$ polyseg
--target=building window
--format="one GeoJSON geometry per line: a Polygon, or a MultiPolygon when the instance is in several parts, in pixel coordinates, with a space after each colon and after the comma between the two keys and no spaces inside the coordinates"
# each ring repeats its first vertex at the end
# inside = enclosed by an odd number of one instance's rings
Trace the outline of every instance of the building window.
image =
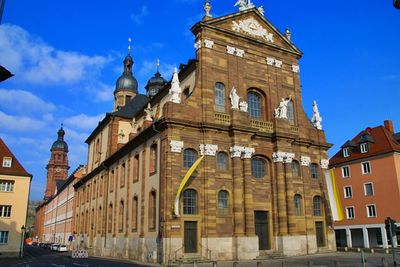
{"type": "Polygon", "coordinates": [[[11,217],[11,206],[9,205],[0,205],[0,217],[11,217]]]}
{"type": "Polygon", "coordinates": [[[183,167],[188,168],[190,168],[194,163],[196,161],[197,155],[196,151],[192,149],[185,149],[183,155],[183,167]]]}
{"type": "Polygon", "coordinates": [[[126,168],[125,162],[121,164],[120,180],[120,187],[124,187],[125,186],[126,168]]]}
{"type": "Polygon", "coordinates": [[[133,182],[134,182],[138,181],[139,177],[139,154],[135,155],[133,163],[133,182]]]}
{"type": "Polygon", "coordinates": [[[217,166],[218,170],[224,171],[228,169],[228,157],[226,153],[224,152],[218,152],[217,157],[217,166]]]}
{"type": "Polygon", "coordinates": [[[342,153],[343,151],[343,157],[349,157],[350,155],[350,148],[346,147],[347,148],[343,148],[342,153]]]}
{"type": "Polygon", "coordinates": [[[100,145],[100,140],[98,137],[95,144],[95,162],[99,161],[101,156],[100,145]]]}
{"type": "Polygon", "coordinates": [[[152,144],[150,150],[150,175],[155,174],[157,171],[157,144],[152,144]]]}
{"type": "Polygon", "coordinates": [[[350,186],[345,186],[344,189],[344,197],[347,198],[352,198],[352,187],[350,186]]]}
{"type": "Polygon", "coordinates": [[[342,173],[342,177],[345,178],[350,177],[350,170],[349,166],[343,166],[342,168],[341,166],[342,173]]]}
{"type": "Polygon", "coordinates": [[[322,200],[320,196],[314,196],[313,201],[313,212],[314,216],[322,216],[322,210],[321,205],[322,207],[322,200]]]}
{"type": "Polygon", "coordinates": [[[112,192],[114,191],[114,170],[112,170],[109,175],[109,191],[112,192]]]}
{"type": "Polygon", "coordinates": [[[100,178],[98,189],[99,187],[99,197],[102,197],[103,193],[103,186],[104,180],[102,175],[100,178]]]}
{"type": "Polygon", "coordinates": [[[112,233],[112,229],[113,215],[113,205],[111,204],[109,205],[108,214],[108,233],[112,233]]]}
{"type": "Polygon", "coordinates": [[[7,168],[11,168],[12,162],[12,158],[10,157],[3,157],[3,162],[2,166],[7,168]]]}
{"type": "Polygon", "coordinates": [[[361,165],[362,170],[362,174],[369,174],[371,173],[371,169],[370,162],[362,162],[361,165]]]}
{"type": "Polygon", "coordinates": [[[300,177],[300,166],[298,161],[294,160],[293,160],[291,164],[292,176],[293,177],[300,177]]]}
{"type": "Polygon", "coordinates": [[[360,145],[360,149],[361,153],[367,153],[368,151],[368,143],[361,143],[360,145]]]}
{"type": "Polygon", "coordinates": [[[374,217],[378,216],[376,214],[376,206],[374,205],[368,205],[366,206],[367,210],[367,217],[374,217]]]}
{"type": "Polygon", "coordinates": [[[255,92],[254,91],[250,91],[247,95],[248,103],[248,113],[249,113],[251,118],[256,119],[261,119],[262,115],[261,110],[261,96],[255,92]]]}
{"type": "Polygon", "coordinates": [[[371,183],[366,183],[365,185],[364,183],[364,188],[365,196],[372,196],[374,195],[373,184],[371,183]]]}
{"type": "Polygon", "coordinates": [[[225,87],[223,83],[217,82],[215,85],[215,107],[216,111],[223,112],[225,111],[225,87]]]}
{"type": "Polygon", "coordinates": [[[188,189],[184,191],[183,196],[183,214],[197,214],[197,193],[195,190],[191,189],[188,189]]]}
{"type": "Polygon", "coordinates": [[[314,163],[313,162],[310,166],[311,174],[311,178],[316,179],[318,179],[318,165],[314,163]]]}
{"type": "Polygon", "coordinates": [[[354,219],[355,217],[354,207],[347,207],[346,210],[346,215],[347,219],[354,219]]]}
{"type": "Polygon", "coordinates": [[[229,197],[229,193],[225,190],[220,190],[218,194],[218,214],[221,215],[227,215],[228,213],[229,197]]]}
{"type": "Polygon", "coordinates": [[[8,231],[0,231],[0,244],[6,244],[8,243],[8,239],[9,233],[8,231]]]}
{"type": "Polygon", "coordinates": [[[297,216],[301,216],[303,214],[302,207],[302,196],[300,194],[296,194],[294,197],[295,214],[297,216]]]}
{"type": "Polygon", "coordinates": [[[138,212],[138,197],[136,196],[133,197],[132,208],[132,220],[131,218],[132,226],[132,231],[136,231],[137,230],[138,212]]]}
{"type": "Polygon", "coordinates": [[[103,220],[102,219],[102,210],[101,205],[98,210],[97,219],[97,224],[96,222],[97,228],[97,233],[99,233],[99,235],[102,231],[103,220]]]}
{"type": "Polygon", "coordinates": [[[257,178],[261,178],[265,177],[266,171],[266,163],[264,159],[258,157],[251,159],[251,172],[253,177],[257,178]]]}
{"type": "Polygon", "coordinates": [[[295,123],[294,106],[293,101],[290,100],[287,105],[287,118],[289,122],[289,124],[294,125],[295,123]]]}
{"type": "Polygon", "coordinates": [[[0,180],[0,192],[13,192],[14,190],[14,181],[8,180],[0,180]]]}
{"type": "Polygon", "coordinates": [[[149,201],[148,222],[149,228],[150,230],[154,230],[156,227],[156,191],[151,191],[149,195],[150,196],[149,201]]]}
{"type": "Polygon", "coordinates": [[[119,233],[123,232],[124,224],[124,202],[122,199],[120,202],[119,212],[118,221],[118,227],[119,233]]]}

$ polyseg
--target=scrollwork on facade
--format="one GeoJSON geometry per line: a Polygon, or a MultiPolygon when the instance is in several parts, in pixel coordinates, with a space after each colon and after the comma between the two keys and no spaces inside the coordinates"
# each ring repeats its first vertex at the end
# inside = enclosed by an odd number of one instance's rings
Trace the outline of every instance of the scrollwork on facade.
{"type": "Polygon", "coordinates": [[[242,153],[242,157],[240,158],[244,159],[248,159],[252,158],[252,156],[255,152],[255,148],[247,147],[243,147],[242,153]]]}
{"type": "Polygon", "coordinates": [[[212,49],[214,45],[214,41],[206,39],[205,41],[204,39],[204,44],[206,48],[208,48],[212,49]]]}
{"type": "Polygon", "coordinates": [[[171,152],[177,153],[181,153],[183,148],[184,142],[182,141],[171,140],[170,144],[171,150],[171,152]]]}
{"type": "Polygon", "coordinates": [[[253,18],[249,18],[249,19],[242,20],[238,22],[234,21],[232,23],[232,30],[233,30],[237,32],[241,32],[242,31],[248,34],[256,37],[260,37],[272,43],[274,42],[272,33],[268,33],[266,29],[262,27],[258,21],[253,18]]]}
{"type": "Polygon", "coordinates": [[[195,42],[194,47],[196,50],[200,49],[202,47],[201,40],[197,40],[199,41],[195,42]]]}
{"type": "Polygon", "coordinates": [[[243,51],[245,50],[240,49],[236,49],[236,55],[239,57],[243,57],[245,52],[243,51]]]}
{"type": "Polygon", "coordinates": [[[300,67],[297,65],[292,65],[292,71],[295,73],[299,73],[300,71],[300,67]]]}
{"type": "Polygon", "coordinates": [[[218,149],[218,145],[210,144],[200,144],[199,149],[200,147],[200,153],[203,157],[203,155],[208,156],[215,156],[218,149]]]}
{"type": "Polygon", "coordinates": [[[286,163],[290,163],[292,162],[295,155],[294,153],[279,151],[275,152],[274,151],[272,156],[275,163],[280,162],[286,163]]]}
{"type": "Polygon", "coordinates": [[[227,53],[233,55],[234,55],[235,51],[236,51],[236,48],[231,46],[227,46],[227,53]]]}
{"type": "Polygon", "coordinates": [[[230,147],[231,156],[232,157],[230,158],[241,157],[242,151],[243,151],[245,147],[241,146],[238,146],[234,145],[236,146],[230,147]]]}
{"type": "Polygon", "coordinates": [[[312,159],[308,156],[301,156],[301,165],[304,166],[308,166],[306,167],[310,166],[311,160],[312,159]]]}
{"type": "Polygon", "coordinates": [[[321,159],[320,164],[321,168],[324,169],[328,169],[329,165],[329,160],[325,159],[321,159]]]}

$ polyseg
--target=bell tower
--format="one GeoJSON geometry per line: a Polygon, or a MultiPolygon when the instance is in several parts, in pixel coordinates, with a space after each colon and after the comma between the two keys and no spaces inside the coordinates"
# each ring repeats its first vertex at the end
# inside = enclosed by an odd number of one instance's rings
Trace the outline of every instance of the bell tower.
{"type": "Polygon", "coordinates": [[[46,189],[44,197],[45,200],[51,197],[55,193],[56,185],[56,180],[66,180],[68,176],[68,169],[70,168],[68,165],[68,146],[64,139],[65,132],[63,129],[63,124],[57,132],[58,136],[57,140],[53,144],[50,150],[51,156],[49,161],[46,167],[47,171],[47,182],[46,189]]]}

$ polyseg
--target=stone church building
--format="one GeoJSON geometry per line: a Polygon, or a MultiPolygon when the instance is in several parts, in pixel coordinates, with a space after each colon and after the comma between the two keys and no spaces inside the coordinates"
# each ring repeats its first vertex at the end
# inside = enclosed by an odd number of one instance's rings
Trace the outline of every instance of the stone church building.
{"type": "Polygon", "coordinates": [[[74,231],[81,247],[87,247],[92,254],[163,263],[190,256],[196,256],[216,260],[251,259],[273,255],[300,255],[335,250],[334,235],[323,174],[328,165],[327,152],[331,145],[327,143],[316,103],[313,118],[309,119],[303,109],[298,62],[303,53],[291,42],[289,30],[282,34],[264,16],[263,8],[257,8],[249,1],[238,1],[239,11],[233,14],[215,18],[210,15],[211,4],[206,0],[204,18],[191,28],[195,41],[196,58],[189,61],[174,72],[172,80],[167,82],[157,70],[146,86],[146,95],[138,94],[138,84],[132,72],[133,60],[129,53],[124,60],[124,72],[116,82],[114,110],[107,114],[87,139],[88,149],[87,175],[76,183],[74,231]]]}

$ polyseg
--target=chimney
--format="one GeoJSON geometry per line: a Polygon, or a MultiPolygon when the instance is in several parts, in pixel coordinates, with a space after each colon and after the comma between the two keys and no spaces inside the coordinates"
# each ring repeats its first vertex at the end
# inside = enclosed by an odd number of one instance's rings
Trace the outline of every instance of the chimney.
{"type": "Polygon", "coordinates": [[[394,130],[393,123],[391,120],[385,120],[384,123],[385,128],[393,135],[394,134],[394,130]]]}

